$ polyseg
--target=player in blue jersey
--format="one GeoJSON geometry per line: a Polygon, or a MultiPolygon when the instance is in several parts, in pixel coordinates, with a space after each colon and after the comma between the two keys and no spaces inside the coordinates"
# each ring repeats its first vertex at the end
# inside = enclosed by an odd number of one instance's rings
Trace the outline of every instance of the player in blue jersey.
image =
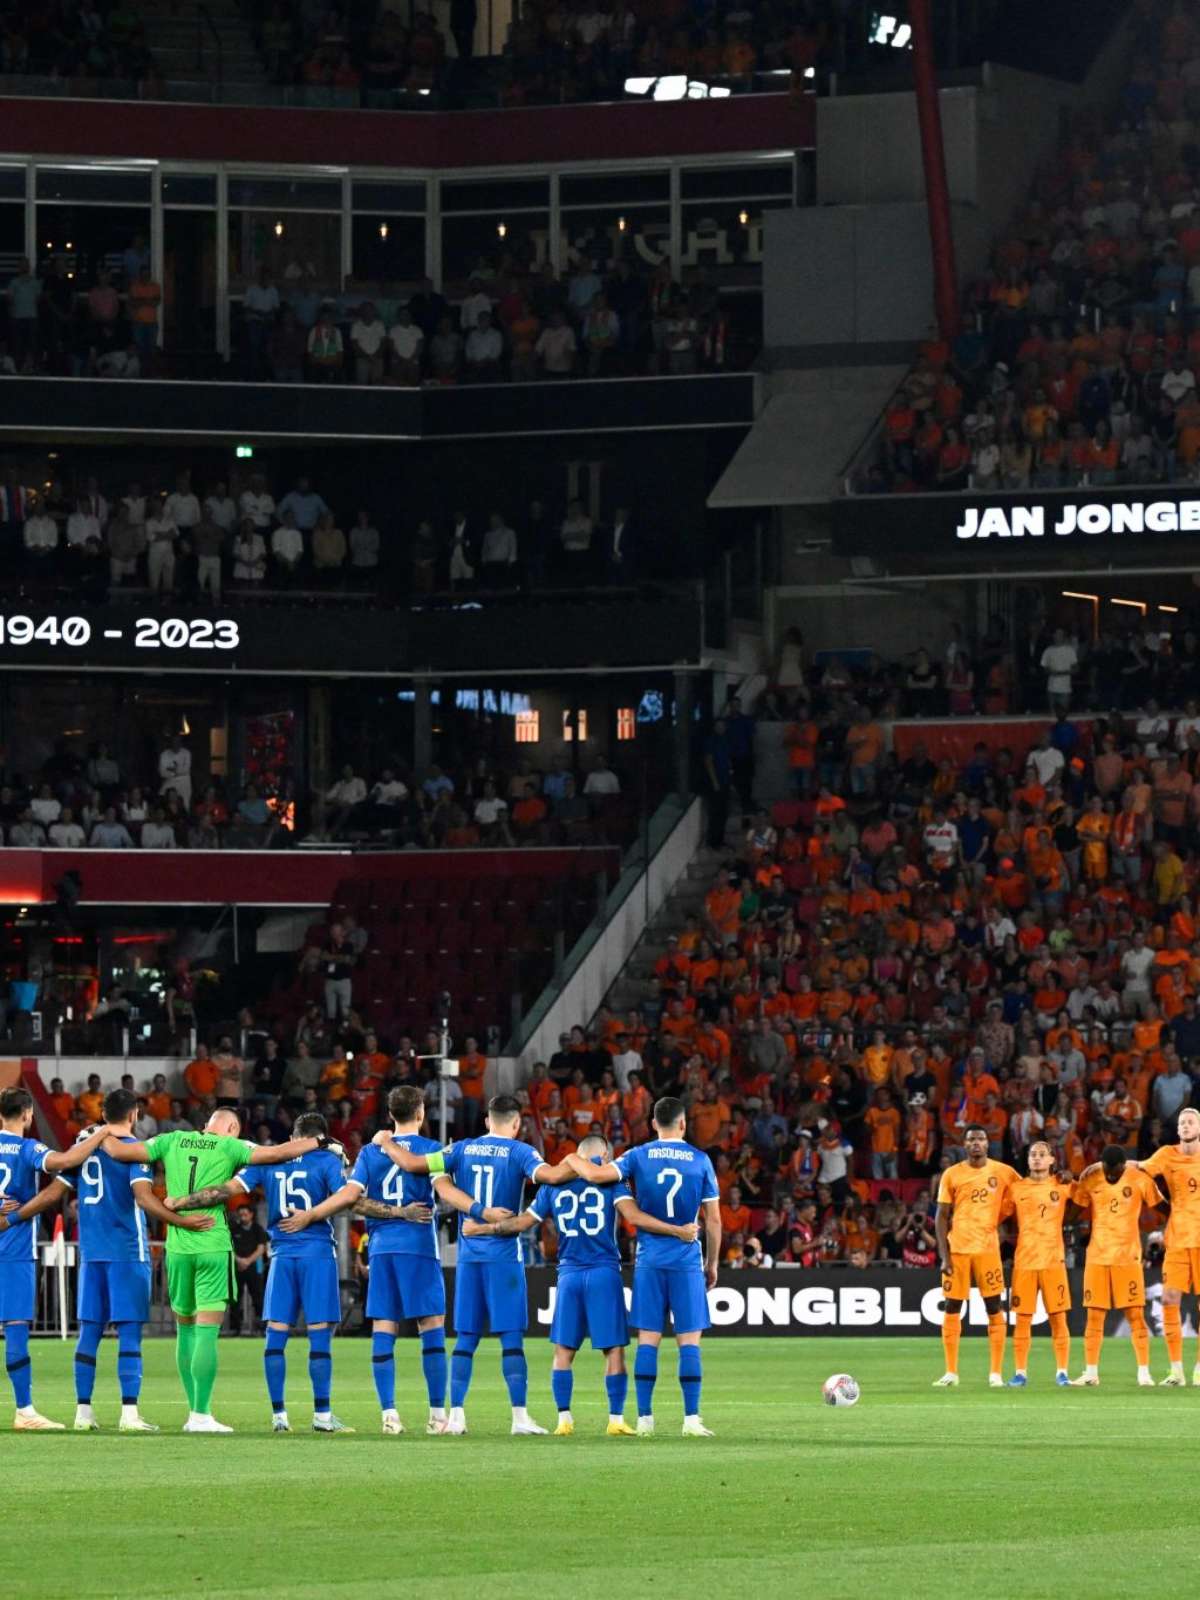
{"type": "MultiPolygon", "coordinates": [[[[314,1402],[312,1430],[321,1433],[354,1432],[331,1409],[333,1331],[341,1320],[340,1292],[332,1225],[326,1222],[309,1230],[284,1230],[287,1219],[310,1211],[342,1188],[345,1174],[341,1146],[332,1146],[279,1162],[256,1165],[254,1182],[246,1171],[227,1181],[169,1201],[172,1212],[216,1205],[260,1187],[265,1191],[271,1254],[263,1307],[267,1330],[264,1352],[264,1368],[275,1434],[292,1431],[285,1403],[287,1342],[302,1310],[309,1338],[309,1370],[314,1402]]],[[[293,1138],[328,1138],[327,1120],[319,1113],[304,1113],[294,1123],[293,1138]]]]}
{"type": "MultiPolygon", "coordinates": [[[[465,1403],[471,1381],[473,1356],[485,1331],[500,1338],[502,1370],[511,1399],[513,1435],[545,1434],[527,1411],[528,1372],[523,1343],[528,1317],[525,1273],[518,1240],[488,1235],[474,1238],[461,1236],[456,1264],[454,1315],[456,1341],[451,1363],[450,1408],[445,1431],[453,1435],[466,1433],[465,1403]]],[[[558,1184],[576,1175],[565,1162],[551,1167],[533,1147],[516,1139],[521,1119],[521,1106],[512,1095],[498,1095],[489,1102],[486,1133],[457,1141],[445,1151],[419,1155],[403,1149],[384,1133],[376,1139],[396,1166],[413,1175],[448,1173],[473,1201],[469,1214],[474,1221],[492,1220],[483,1214],[494,1207],[513,1215],[521,1210],[526,1181],[558,1184]]]]}
{"type": "MultiPolygon", "coordinates": [[[[74,1427],[79,1432],[99,1431],[92,1404],[98,1354],[106,1327],[112,1323],[117,1337],[117,1374],[121,1397],[119,1432],[156,1433],[160,1430],[140,1416],[139,1401],[142,1378],[142,1338],[144,1324],[149,1320],[152,1270],[146,1216],[163,1224],[201,1233],[213,1228],[211,1217],[174,1217],[154,1192],[150,1167],[140,1164],[130,1165],[114,1160],[99,1148],[69,1178],[59,1175],[51,1187],[61,1186],[61,1194],[77,1191],[80,1264],[77,1301],[79,1332],[74,1359],[77,1406],[74,1427]]],[[[132,1143],[138,1098],[129,1090],[119,1089],[107,1093],[103,1107],[106,1124],[115,1138],[132,1143]]],[[[86,1129],[79,1142],[91,1136],[86,1129]]]]}
{"type": "MultiPolygon", "coordinates": [[[[311,1211],[299,1212],[281,1224],[284,1233],[295,1234],[349,1207],[366,1218],[369,1237],[367,1314],[372,1320],[372,1371],[381,1408],[383,1434],[398,1435],[404,1431],[395,1403],[395,1344],[402,1320],[415,1319],[422,1346],[422,1363],[429,1403],[426,1433],[436,1435],[446,1432],[445,1292],[433,1211],[435,1196],[455,1208],[487,1220],[498,1220],[509,1213],[479,1206],[447,1177],[404,1173],[377,1144],[362,1149],[352,1172],[340,1190],[311,1211]]],[[[393,1088],[387,1100],[395,1149],[423,1157],[440,1154],[440,1145],[419,1133],[427,1113],[422,1093],[412,1086],[393,1088]]]]}
{"type": "Polygon", "coordinates": [[[624,1153],[618,1160],[596,1167],[574,1152],[565,1159],[576,1175],[597,1182],[630,1181],[641,1209],[661,1221],[690,1222],[703,1215],[706,1257],[702,1260],[699,1244],[648,1232],[639,1236],[630,1320],[640,1333],[634,1371],[638,1410],[637,1432],[643,1436],[654,1433],[652,1398],[657,1377],[658,1349],[669,1312],[678,1346],[678,1374],[684,1402],[683,1436],[711,1437],[700,1418],[701,1366],[700,1340],[709,1323],[706,1288],[716,1284],[721,1238],[718,1184],[709,1156],[686,1142],[686,1108],[680,1100],[665,1096],[655,1104],[652,1122],[657,1137],[624,1153]]]}
{"type": "MultiPolygon", "coordinates": [[[[468,1220],[464,1225],[464,1236],[471,1237],[487,1232],[506,1237],[552,1221],[558,1236],[557,1288],[550,1335],[553,1346],[552,1390],[558,1411],[557,1436],[569,1436],[575,1431],[571,1409],[574,1359],[586,1336],[594,1348],[604,1351],[608,1413],[607,1436],[633,1435],[624,1418],[628,1381],[624,1350],[629,1341],[617,1232],[617,1213],[637,1228],[694,1244],[699,1232],[696,1222],[677,1224],[660,1221],[640,1209],[624,1182],[600,1187],[582,1178],[561,1185],[541,1187],[529,1207],[518,1216],[485,1228],[468,1220]]],[[[605,1138],[590,1134],[579,1143],[578,1155],[596,1166],[610,1159],[612,1150],[605,1138]]]]}
{"type": "Polygon", "coordinates": [[[24,1088],[12,1087],[0,1093],[0,1224],[0,1324],[4,1327],[6,1369],[16,1397],[15,1431],[63,1431],[64,1425],[47,1420],[33,1409],[29,1333],[36,1306],[36,1216],[57,1202],[62,1192],[53,1184],[39,1194],[39,1174],[51,1176],[79,1167],[96,1152],[110,1131],[103,1125],[67,1152],[54,1152],[28,1134],[33,1121],[33,1098],[24,1088]]]}

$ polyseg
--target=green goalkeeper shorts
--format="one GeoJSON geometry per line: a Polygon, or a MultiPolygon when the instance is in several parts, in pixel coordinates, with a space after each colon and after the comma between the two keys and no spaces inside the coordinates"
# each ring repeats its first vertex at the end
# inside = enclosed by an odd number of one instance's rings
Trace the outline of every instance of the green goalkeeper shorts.
{"type": "Polygon", "coordinates": [[[210,1254],[175,1254],[167,1251],[166,1260],[168,1296],[173,1311],[180,1316],[193,1316],[199,1311],[225,1309],[234,1296],[233,1252],[210,1254]]]}

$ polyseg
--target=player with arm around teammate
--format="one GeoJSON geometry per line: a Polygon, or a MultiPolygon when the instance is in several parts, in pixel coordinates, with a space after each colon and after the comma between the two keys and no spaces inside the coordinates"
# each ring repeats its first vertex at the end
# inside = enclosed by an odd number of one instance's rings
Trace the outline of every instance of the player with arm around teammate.
{"type": "Polygon", "coordinates": [[[326,1141],[310,1137],[274,1146],[258,1146],[240,1137],[240,1119],[234,1110],[223,1108],[214,1112],[201,1132],[189,1129],[159,1134],[145,1142],[108,1139],[103,1148],[114,1160],[148,1165],[162,1161],[169,1200],[212,1190],[218,1197],[199,1214],[211,1216],[214,1226],[205,1234],[173,1229],[168,1232],[166,1255],[168,1292],[177,1327],[176,1362],[190,1410],[182,1431],[190,1433],[225,1433],[233,1431],[213,1418],[210,1404],[218,1367],[218,1338],[234,1283],[232,1243],[224,1204],[224,1186],[245,1166],[273,1164],[315,1151],[326,1141]]]}
{"type": "MultiPolygon", "coordinates": [[[[634,1435],[624,1418],[628,1381],[624,1350],[629,1338],[617,1235],[617,1213],[637,1228],[693,1244],[699,1234],[696,1222],[676,1225],[660,1221],[640,1209],[624,1182],[601,1187],[581,1177],[559,1186],[542,1186],[529,1206],[520,1215],[485,1228],[468,1220],[463,1226],[466,1237],[486,1231],[502,1236],[521,1233],[552,1220],[558,1236],[557,1287],[550,1337],[553,1346],[552,1389],[558,1412],[557,1436],[569,1436],[575,1431],[571,1410],[574,1359],[586,1336],[605,1355],[605,1382],[608,1401],[607,1436],[634,1435]]],[[[577,1152],[583,1161],[599,1165],[611,1159],[611,1148],[604,1137],[590,1134],[580,1142],[577,1152]]]]}
{"type": "Polygon", "coordinates": [[[30,1134],[34,1113],[33,1097],[23,1087],[11,1087],[0,1092],[0,1207],[4,1208],[0,1221],[0,1325],[4,1329],[6,1370],[15,1395],[14,1431],[64,1431],[64,1426],[39,1414],[32,1404],[32,1371],[28,1339],[36,1305],[37,1216],[59,1202],[64,1191],[54,1183],[39,1192],[39,1175],[53,1178],[80,1166],[101,1147],[110,1130],[102,1125],[66,1152],[55,1152],[30,1134]]]}
{"type": "MultiPolygon", "coordinates": [[[[489,1331],[500,1339],[502,1372],[510,1395],[513,1435],[545,1435],[545,1431],[527,1413],[528,1372],[523,1343],[528,1317],[525,1271],[518,1240],[487,1235],[475,1237],[461,1236],[456,1264],[454,1318],[457,1340],[450,1364],[450,1409],[444,1431],[455,1435],[466,1433],[465,1404],[471,1380],[474,1354],[484,1334],[489,1331]]],[[[448,1174],[471,1200],[469,1215],[476,1221],[492,1220],[485,1213],[494,1207],[509,1215],[520,1212],[526,1182],[561,1183],[576,1175],[565,1162],[552,1166],[531,1146],[517,1139],[522,1114],[519,1102],[511,1095],[495,1095],[488,1105],[486,1132],[456,1142],[446,1150],[420,1154],[403,1149],[389,1134],[377,1135],[377,1142],[397,1167],[416,1176],[448,1174]]]]}
{"type": "MultiPolygon", "coordinates": [[[[1165,1187],[1171,1208],[1165,1231],[1165,1251],[1162,1274],[1162,1317],[1171,1370],[1160,1386],[1177,1387],[1185,1386],[1181,1304],[1184,1293],[1200,1293],[1200,1112],[1188,1106],[1179,1112],[1177,1124],[1178,1144],[1163,1146],[1141,1163],[1130,1163],[1165,1187]]],[[[1191,1375],[1193,1386],[1200,1387],[1200,1345],[1191,1375]]]]}
{"type": "Polygon", "coordinates": [[[657,1379],[658,1351],[666,1318],[670,1315],[678,1348],[678,1377],[683,1397],[684,1437],[712,1437],[700,1418],[702,1371],[700,1340],[709,1323],[706,1289],[716,1283],[720,1252],[721,1232],[718,1183],[709,1156],[686,1142],[686,1108],[681,1100],[665,1096],[655,1103],[652,1121],[656,1136],[648,1143],[631,1148],[617,1160],[597,1166],[574,1153],[566,1158],[575,1176],[597,1183],[631,1181],[639,1208],[657,1221],[675,1224],[694,1223],[702,1214],[705,1237],[704,1260],[698,1242],[651,1232],[639,1235],[630,1319],[639,1332],[634,1374],[638,1413],[637,1433],[642,1436],[654,1434],[653,1393],[657,1379]]]}
{"type": "MultiPolygon", "coordinates": [[[[433,1177],[404,1171],[377,1143],[364,1147],[340,1189],[311,1210],[299,1211],[279,1224],[284,1235],[295,1235],[348,1208],[367,1220],[369,1257],[367,1313],[372,1320],[372,1371],[381,1409],[382,1433],[396,1436],[404,1431],[395,1403],[395,1345],[401,1322],[410,1318],[417,1323],[429,1403],[426,1432],[435,1435],[446,1432],[445,1291],[433,1211],[435,1196],[454,1208],[477,1215],[480,1220],[498,1220],[509,1213],[478,1206],[444,1174],[433,1177]]],[[[392,1145],[408,1157],[440,1157],[440,1145],[420,1133],[427,1112],[421,1090],[405,1085],[393,1089],[388,1096],[388,1110],[393,1122],[392,1145]]]]}
{"type": "MultiPolygon", "coordinates": [[[[156,1433],[160,1430],[140,1416],[139,1401],[142,1379],[142,1336],[150,1315],[152,1269],[146,1222],[147,1217],[167,1226],[201,1234],[213,1228],[211,1217],[175,1217],[154,1192],[151,1171],[147,1165],[119,1163],[99,1148],[70,1177],[58,1176],[63,1195],[75,1189],[78,1199],[79,1269],[77,1304],[79,1331],[74,1360],[77,1406],[74,1427],[79,1432],[99,1431],[92,1404],[98,1354],[106,1326],[113,1324],[117,1341],[117,1373],[121,1400],[119,1432],[156,1433]]],[[[103,1106],[105,1121],[113,1138],[130,1143],[139,1100],[132,1091],[117,1088],[106,1095],[103,1106]]]]}
{"type": "Polygon", "coordinates": [[[1102,1150],[1100,1165],[1087,1168],[1076,1183],[1074,1200],[1079,1209],[1090,1212],[1091,1230],[1085,1258],[1084,1303],[1087,1308],[1084,1374],[1070,1382],[1072,1387],[1098,1387],[1098,1366],[1108,1310],[1123,1309],[1128,1320],[1137,1366],[1137,1384],[1142,1387],[1155,1386],[1149,1368],[1149,1331],[1145,1317],[1145,1289],[1140,1236],[1140,1218],[1143,1207],[1155,1208],[1161,1201],[1153,1179],[1127,1160],[1125,1149],[1115,1145],[1102,1150]]]}

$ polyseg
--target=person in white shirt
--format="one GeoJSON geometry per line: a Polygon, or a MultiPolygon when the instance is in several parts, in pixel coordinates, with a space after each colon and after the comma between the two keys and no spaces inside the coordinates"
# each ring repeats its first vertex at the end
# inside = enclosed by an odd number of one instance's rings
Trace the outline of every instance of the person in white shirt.
{"type": "Polygon", "coordinates": [[[952,867],[958,850],[959,838],[957,826],[946,815],[941,807],[934,809],[931,820],[923,830],[923,849],[931,867],[937,873],[947,872],[952,867]]]}
{"type": "Polygon", "coordinates": [[[59,543],[59,531],[57,523],[36,502],[32,502],[32,514],[27,517],[22,529],[22,539],[29,567],[44,571],[50,567],[59,543]]]}
{"type": "Polygon", "coordinates": [[[185,808],[190,809],[192,800],[191,753],[182,743],[179,735],[173,735],[159,757],[158,769],[160,781],[160,793],[164,795],[173,789],[179,796],[185,808]]]}
{"type": "Polygon", "coordinates": [[[1119,971],[1124,982],[1122,992],[1123,1009],[1126,1015],[1143,1012],[1151,1000],[1150,975],[1156,964],[1156,953],[1146,944],[1144,931],[1136,929],[1129,949],[1124,952],[1119,963],[1119,971]]]}
{"type": "Polygon", "coordinates": [[[381,543],[380,531],[371,521],[369,511],[359,509],[356,522],[349,534],[350,567],[356,572],[366,575],[374,572],[379,566],[381,543]]]}
{"type": "Polygon", "coordinates": [[[92,538],[99,540],[101,536],[100,519],[89,510],[87,500],[81,497],[77,504],[77,509],[68,516],[66,527],[66,545],[68,549],[80,549],[92,538]]]}
{"type": "Polygon", "coordinates": [[[150,819],[142,824],[140,846],[145,849],[174,849],[178,846],[174,830],[166,821],[164,810],[155,807],[150,819]]]}
{"type": "Polygon", "coordinates": [[[590,555],[594,525],[591,518],[586,514],[580,501],[576,500],[568,504],[567,515],[560,526],[560,539],[564,554],[571,558],[571,566],[584,563],[590,555]]]}
{"type": "Polygon", "coordinates": [[[382,382],[384,371],[384,346],[388,331],[373,302],[368,301],[361,307],[359,317],[351,324],[350,335],[354,356],[356,383],[363,386],[374,385],[382,382]]]}
{"type": "Polygon", "coordinates": [[[70,807],[64,807],[58,820],[49,826],[47,834],[49,844],[56,848],[83,848],[85,841],[84,830],[74,818],[74,814],[70,807]]]}
{"type": "Polygon", "coordinates": [[[420,381],[420,366],[424,337],[423,331],[413,320],[409,309],[406,305],[397,312],[397,321],[388,333],[388,340],[391,351],[391,375],[396,382],[406,385],[417,385],[420,381]]]}
{"type": "Polygon", "coordinates": [[[624,1094],[629,1088],[630,1074],[635,1072],[644,1077],[644,1064],[640,1053],[631,1047],[629,1034],[618,1034],[616,1041],[618,1048],[612,1059],[612,1068],[617,1085],[624,1094]]]}
{"type": "Polygon", "coordinates": [[[317,823],[319,831],[335,834],[348,818],[352,810],[363,803],[367,797],[366,781],[354,773],[352,765],[346,764],[343,768],[340,778],[331,785],[319,799],[317,823]]]}
{"type": "Polygon", "coordinates": [[[105,497],[100,491],[98,480],[95,476],[89,476],[86,482],[83,498],[86,502],[86,509],[98,519],[102,530],[107,524],[109,515],[109,505],[105,497]]]}
{"type": "Polygon", "coordinates": [[[1050,744],[1048,736],[1044,736],[1037,746],[1030,751],[1027,760],[1027,765],[1034,768],[1038,781],[1044,788],[1048,788],[1060,778],[1065,766],[1065,759],[1062,751],[1050,744]]]}
{"type": "Polygon", "coordinates": [[[227,535],[231,534],[237,522],[237,506],[228,493],[226,483],[218,482],[214,487],[212,493],[205,498],[203,510],[207,518],[227,535]]]}
{"type": "Polygon", "coordinates": [[[276,510],[275,501],[266,488],[265,479],[261,473],[256,473],[251,479],[250,487],[239,496],[239,509],[241,517],[250,521],[256,530],[262,533],[269,529],[276,510]]]}
{"type": "Polygon", "coordinates": [[[120,504],[128,523],[135,526],[144,526],[147,514],[147,505],[146,498],[139,482],[130,482],[128,491],[122,498],[120,504]]]}
{"type": "Polygon", "coordinates": [[[164,508],[164,512],[182,533],[193,527],[200,521],[201,512],[199,500],[191,489],[189,473],[182,473],[177,477],[175,490],[167,498],[164,508]]]}
{"type": "Polygon", "coordinates": [[[391,768],[383,770],[380,778],[372,787],[370,798],[372,804],[382,806],[399,806],[408,796],[408,790],[404,783],[396,776],[391,768]]]}
{"type": "Polygon", "coordinates": [[[567,321],[563,310],[555,310],[551,315],[548,325],[542,329],[534,346],[535,356],[541,361],[544,374],[549,378],[561,378],[569,376],[573,369],[577,350],[577,342],[574,330],[567,321]]]}
{"type": "Polygon", "coordinates": [[[1135,734],[1145,756],[1151,760],[1156,760],[1169,740],[1170,726],[1169,720],[1160,710],[1155,700],[1151,699],[1146,702],[1135,728],[1135,734]]]}
{"type": "Polygon", "coordinates": [[[609,769],[603,756],[597,756],[594,767],[586,779],[583,792],[586,797],[619,795],[620,791],[620,781],[616,773],[609,769]]]}
{"type": "Polygon", "coordinates": [[[1055,630],[1052,643],[1043,650],[1040,665],[1047,674],[1047,695],[1049,707],[1052,713],[1069,711],[1072,688],[1072,676],[1079,664],[1079,658],[1074,645],[1068,641],[1065,630],[1060,627],[1055,630]]]}
{"type": "Polygon", "coordinates": [[[507,525],[501,513],[493,511],[481,543],[480,564],[482,580],[485,586],[498,587],[506,585],[510,580],[518,559],[517,537],[515,531],[507,525]]]}
{"type": "Polygon", "coordinates": [[[300,530],[295,525],[293,514],[290,510],[283,512],[283,521],[271,534],[271,552],[277,567],[277,578],[285,584],[290,583],[297,572],[304,555],[304,540],[300,530]]]}
{"type": "Polygon", "coordinates": [[[234,567],[233,576],[235,581],[250,584],[258,584],[264,580],[266,569],[266,544],[261,534],[249,519],[245,519],[235,540],[233,548],[234,567]]]}
{"type": "Polygon", "coordinates": [[[1194,372],[1184,364],[1183,354],[1177,354],[1173,359],[1171,367],[1161,378],[1160,391],[1168,397],[1176,408],[1184,398],[1196,392],[1196,380],[1194,372]]]}
{"type": "Polygon", "coordinates": [[[500,843],[510,845],[514,842],[508,826],[508,804],[497,792],[495,783],[490,779],[485,782],[483,794],[475,804],[473,816],[481,831],[481,842],[488,844],[500,843]]]}
{"type": "Polygon", "coordinates": [[[1192,734],[1200,743],[1200,704],[1194,699],[1189,699],[1185,704],[1183,715],[1177,720],[1174,730],[1174,741],[1176,750],[1181,754],[1186,753],[1191,747],[1192,734]]]}
{"type": "Polygon", "coordinates": [[[460,309],[460,326],[464,334],[475,328],[479,322],[481,315],[486,313],[490,317],[492,306],[492,299],[484,289],[480,279],[472,277],[469,283],[469,292],[462,302],[460,309]]]}
{"type": "Polygon", "coordinates": [[[44,828],[59,820],[62,810],[61,802],[56,798],[48,784],[43,784],[40,789],[38,795],[31,800],[30,806],[34,819],[44,828]]]}
{"type": "Polygon", "coordinates": [[[165,501],[153,510],[146,523],[148,580],[151,591],[166,593],[174,589],[178,528],[166,511],[165,501]]]}

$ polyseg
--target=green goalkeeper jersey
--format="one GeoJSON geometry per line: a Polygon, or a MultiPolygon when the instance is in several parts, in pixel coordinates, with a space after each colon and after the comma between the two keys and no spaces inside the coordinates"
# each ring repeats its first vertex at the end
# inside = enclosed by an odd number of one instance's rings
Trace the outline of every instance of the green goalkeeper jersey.
{"type": "MultiPolygon", "coordinates": [[[[180,1130],[157,1135],[146,1142],[149,1161],[162,1161],[168,1197],[179,1197],[228,1182],[248,1162],[256,1147],[247,1140],[204,1132],[180,1130]]],[[[167,1251],[174,1254],[217,1254],[233,1251],[226,1209],[222,1206],[198,1209],[192,1215],[208,1215],[214,1218],[214,1227],[203,1232],[171,1227],[167,1231],[167,1251]]]]}

